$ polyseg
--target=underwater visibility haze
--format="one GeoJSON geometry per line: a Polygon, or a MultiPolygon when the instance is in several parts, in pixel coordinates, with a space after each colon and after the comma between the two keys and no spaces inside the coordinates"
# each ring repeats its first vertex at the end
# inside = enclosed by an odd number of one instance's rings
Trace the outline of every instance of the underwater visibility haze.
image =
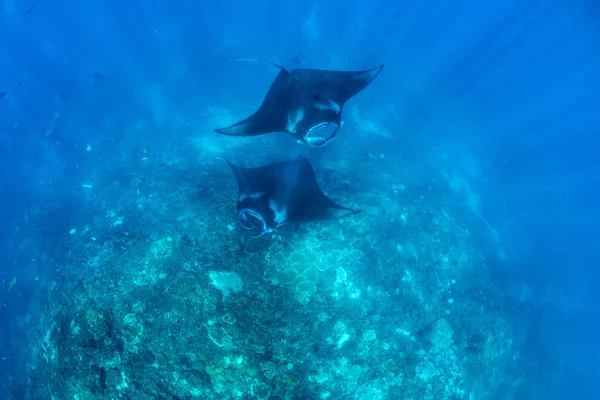
{"type": "Polygon", "coordinates": [[[543,400],[600,398],[600,227],[600,4],[596,1],[339,1],[128,1],[0,0],[0,399],[142,399],[543,400]]]}

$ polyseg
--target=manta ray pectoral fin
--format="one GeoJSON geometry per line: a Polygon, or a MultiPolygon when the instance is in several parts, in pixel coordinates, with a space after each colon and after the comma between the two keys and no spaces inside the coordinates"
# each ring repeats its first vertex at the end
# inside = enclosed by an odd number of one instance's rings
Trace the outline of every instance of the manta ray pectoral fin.
{"type": "Polygon", "coordinates": [[[297,80],[288,70],[282,69],[281,70],[271,85],[260,107],[251,115],[245,119],[235,124],[228,127],[215,129],[217,133],[229,136],[256,136],[276,132],[282,132],[286,131],[286,124],[291,123],[293,128],[302,118],[304,111],[301,109],[296,112],[292,121],[288,122],[286,118],[289,113],[293,111],[292,107],[294,100],[294,96],[298,94],[298,84],[297,80]]]}
{"type": "Polygon", "coordinates": [[[245,61],[256,62],[260,62],[272,65],[273,66],[288,73],[289,75],[293,77],[294,76],[291,71],[291,70],[271,61],[263,59],[253,58],[242,58],[232,59],[228,58],[225,60],[232,61],[240,61],[244,62],[245,61]]]}
{"type": "Polygon", "coordinates": [[[252,129],[252,117],[246,119],[228,127],[214,129],[217,133],[228,136],[255,136],[267,133],[262,131],[252,129]]]}
{"type": "Polygon", "coordinates": [[[334,219],[338,219],[342,218],[362,212],[362,210],[358,210],[350,209],[344,207],[338,206],[340,208],[331,208],[328,210],[330,215],[330,218],[334,219]]]}
{"type": "Polygon", "coordinates": [[[248,169],[243,167],[238,166],[227,159],[223,159],[229,166],[233,173],[237,183],[239,192],[238,196],[240,199],[240,201],[247,197],[256,198],[247,194],[260,193],[259,189],[254,191],[250,184],[252,181],[248,176],[248,169]]]}
{"type": "Polygon", "coordinates": [[[239,123],[238,123],[231,126],[224,128],[219,128],[215,129],[216,132],[223,135],[230,136],[246,136],[247,134],[247,130],[245,126],[245,124],[239,123]]]}
{"type": "Polygon", "coordinates": [[[379,65],[379,66],[372,69],[355,72],[350,80],[346,85],[345,90],[345,96],[347,100],[357,94],[368,86],[380,73],[384,66],[383,64],[379,65]]]}
{"type": "Polygon", "coordinates": [[[384,64],[379,65],[379,66],[372,69],[357,72],[353,79],[354,80],[362,81],[365,85],[365,86],[369,84],[376,78],[383,68],[384,64]]]}

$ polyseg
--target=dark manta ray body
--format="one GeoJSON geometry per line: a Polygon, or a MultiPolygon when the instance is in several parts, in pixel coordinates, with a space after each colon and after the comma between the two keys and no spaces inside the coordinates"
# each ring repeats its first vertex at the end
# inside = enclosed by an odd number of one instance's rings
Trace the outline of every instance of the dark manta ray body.
{"type": "Polygon", "coordinates": [[[310,221],[342,218],[359,212],[336,204],[323,193],[318,185],[315,173],[310,163],[305,158],[301,157],[295,160],[282,162],[255,168],[246,168],[237,166],[228,161],[237,181],[239,192],[236,214],[237,221],[243,228],[254,231],[255,236],[261,236],[268,232],[272,232],[276,227],[289,222],[305,222],[310,221]]]}
{"type": "Polygon", "coordinates": [[[300,142],[319,147],[333,139],[342,124],[342,119],[341,115],[345,102],[368,86],[382,70],[383,64],[370,70],[356,71],[343,71],[308,69],[296,69],[288,70],[271,63],[280,68],[280,72],[272,83],[260,108],[251,116],[227,128],[215,129],[218,133],[231,136],[253,136],[276,132],[285,132],[295,137],[300,142]]]}

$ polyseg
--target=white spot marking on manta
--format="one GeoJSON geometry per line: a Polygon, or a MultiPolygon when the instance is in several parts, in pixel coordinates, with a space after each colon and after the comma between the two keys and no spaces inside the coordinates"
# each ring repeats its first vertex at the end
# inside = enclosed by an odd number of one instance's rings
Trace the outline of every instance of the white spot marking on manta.
{"type": "Polygon", "coordinates": [[[285,223],[287,219],[287,211],[285,207],[279,208],[275,201],[271,200],[270,199],[269,204],[271,210],[275,213],[274,222],[278,225],[285,223]]]}
{"type": "Polygon", "coordinates": [[[342,110],[341,109],[340,105],[332,100],[330,100],[330,104],[331,104],[333,110],[337,113],[338,113],[342,110]]]}
{"type": "Polygon", "coordinates": [[[247,198],[251,198],[255,199],[259,198],[265,194],[262,192],[258,192],[256,193],[241,193],[239,196],[239,200],[237,201],[241,201],[247,198]]]}
{"type": "Polygon", "coordinates": [[[315,103],[315,108],[319,109],[320,110],[332,110],[338,113],[342,110],[341,109],[340,105],[332,100],[329,100],[328,104],[319,103],[315,103]]]}
{"type": "Polygon", "coordinates": [[[296,133],[296,127],[299,122],[304,118],[304,109],[302,108],[292,113],[288,114],[287,131],[291,133],[296,133]]]}

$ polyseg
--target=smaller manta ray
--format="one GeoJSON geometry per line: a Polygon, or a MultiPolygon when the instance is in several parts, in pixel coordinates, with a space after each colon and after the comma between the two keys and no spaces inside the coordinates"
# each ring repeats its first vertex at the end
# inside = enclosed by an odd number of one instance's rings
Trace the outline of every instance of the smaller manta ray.
{"type": "Polygon", "coordinates": [[[237,222],[244,228],[253,232],[256,238],[272,231],[279,226],[289,222],[305,222],[318,220],[337,219],[357,213],[361,210],[354,210],[337,205],[324,194],[319,187],[315,173],[310,163],[305,158],[301,157],[295,160],[286,161],[255,168],[239,167],[226,160],[235,175],[239,191],[236,213],[237,222]]]}
{"type": "Polygon", "coordinates": [[[271,85],[259,109],[251,116],[231,126],[215,130],[221,134],[231,136],[255,136],[275,132],[285,132],[293,136],[299,141],[314,147],[322,147],[333,139],[342,125],[342,112],[344,104],[351,98],[367,87],[383,69],[383,65],[368,70],[358,71],[344,71],[309,69],[295,69],[289,70],[267,61],[281,70],[271,85]]]}

